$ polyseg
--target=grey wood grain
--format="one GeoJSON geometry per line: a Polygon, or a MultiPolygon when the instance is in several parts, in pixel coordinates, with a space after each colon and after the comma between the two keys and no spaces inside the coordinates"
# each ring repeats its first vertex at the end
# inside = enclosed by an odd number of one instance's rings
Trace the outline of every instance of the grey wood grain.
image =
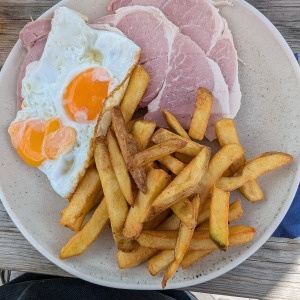
{"type": "MultiPolygon", "coordinates": [[[[207,283],[191,287],[190,290],[235,296],[241,296],[262,299],[300,299],[300,240],[294,240],[271,238],[260,250],[238,267],[224,275],[207,283]]],[[[47,260],[30,245],[14,225],[0,202],[0,268],[29,272],[41,272],[48,274],[67,276],[67,274],[47,260]]],[[[0,0],[0,69],[17,39],[20,30],[31,18],[36,19],[39,15],[58,2],[57,0],[0,0]]],[[[260,10],[266,17],[270,19],[283,35],[294,52],[300,52],[300,0],[249,0],[248,2],[260,10]]]]}

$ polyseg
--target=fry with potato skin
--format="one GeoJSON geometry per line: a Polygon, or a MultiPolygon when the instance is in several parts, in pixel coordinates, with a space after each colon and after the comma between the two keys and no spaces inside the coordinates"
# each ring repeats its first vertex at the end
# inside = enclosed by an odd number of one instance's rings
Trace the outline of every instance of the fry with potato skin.
{"type": "Polygon", "coordinates": [[[191,156],[196,156],[204,146],[197,143],[186,138],[178,136],[178,135],[166,129],[162,128],[159,128],[153,135],[151,139],[154,143],[158,144],[168,140],[170,139],[177,138],[181,139],[183,141],[187,142],[187,145],[183,148],[177,151],[181,153],[191,156]]]}
{"type": "Polygon", "coordinates": [[[230,194],[219,189],[214,186],[212,190],[212,195],[210,209],[209,225],[210,235],[211,238],[221,250],[226,251],[228,247],[229,243],[228,237],[229,237],[228,221],[229,207],[229,200],[230,194]]]}
{"type": "Polygon", "coordinates": [[[194,208],[192,203],[188,198],[184,198],[179,201],[171,206],[171,208],[173,212],[178,218],[181,222],[182,222],[189,228],[194,228],[196,224],[196,221],[194,215],[194,208]]]}
{"type": "Polygon", "coordinates": [[[154,255],[148,262],[147,265],[148,270],[152,276],[156,276],[159,272],[168,267],[169,264],[171,264],[175,257],[174,252],[175,254],[174,250],[163,250],[154,255]]]}
{"type": "MultiPolygon", "coordinates": [[[[238,135],[235,124],[233,119],[223,119],[215,123],[216,134],[221,147],[225,146],[227,144],[231,144],[233,143],[240,144],[238,135]]],[[[264,199],[264,194],[261,188],[257,182],[254,180],[248,182],[244,185],[240,187],[240,191],[246,199],[253,202],[260,201],[264,199]]],[[[235,172],[241,168],[246,162],[245,155],[234,163],[226,170],[231,172],[231,174],[223,174],[223,176],[228,177],[232,176],[235,172]]]]}
{"type": "Polygon", "coordinates": [[[138,120],[133,124],[132,134],[136,141],[140,150],[141,151],[147,148],[147,147],[154,132],[156,127],[156,123],[150,121],[142,120],[138,120]]]}
{"type": "Polygon", "coordinates": [[[99,175],[96,169],[91,167],[87,169],[86,173],[78,185],[75,192],[70,201],[67,207],[61,212],[61,216],[60,225],[65,226],[76,232],[80,230],[81,227],[86,216],[93,207],[99,203],[103,196],[103,192],[100,180],[99,175]]]}
{"type": "Polygon", "coordinates": [[[187,143],[179,139],[171,139],[166,141],[159,144],[157,144],[138,153],[130,157],[128,163],[128,168],[131,170],[144,166],[149,163],[159,159],[173,153],[174,152],[186,146],[187,143]]]}
{"type": "Polygon", "coordinates": [[[183,170],[186,165],[174,157],[170,155],[163,157],[157,160],[159,161],[159,162],[173,173],[176,175],[177,175],[183,170]]]}
{"type": "Polygon", "coordinates": [[[217,187],[226,191],[231,191],[237,189],[242,186],[247,182],[255,179],[264,174],[291,162],[294,158],[290,155],[285,153],[279,152],[267,152],[247,162],[241,171],[241,175],[234,177],[223,177],[219,179],[216,185],[217,187]]]}
{"type": "Polygon", "coordinates": [[[96,138],[95,153],[95,159],[98,172],[101,180],[106,201],[107,208],[112,229],[113,236],[118,248],[123,250],[128,251],[132,250],[133,244],[125,239],[122,233],[123,227],[125,223],[128,211],[127,203],[124,197],[111,164],[108,150],[105,137],[100,137],[96,138]]]}
{"type": "Polygon", "coordinates": [[[154,201],[150,210],[147,220],[151,219],[161,212],[178,202],[183,198],[188,197],[194,193],[196,188],[198,187],[199,183],[206,172],[209,161],[210,155],[210,149],[205,146],[199,153],[180,173],[168,186],[154,201]]]}
{"type": "Polygon", "coordinates": [[[202,201],[205,202],[207,199],[210,192],[212,188],[222,175],[226,169],[228,169],[230,165],[237,160],[241,158],[244,154],[244,150],[240,145],[236,144],[228,144],[218,151],[210,161],[207,171],[203,177],[198,187],[197,192],[200,196],[202,201]]]}
{"type": "Polygon", "coordinates": [[[161,111],[167,123],[172,130],[177,134],[189,140],[191,139],[185,130],[181,125],[174,115],[171,114],[171,113],[164,109],[161,109],[161,111]]]}
{"type": "Polygon", "coordinates": [[[147,175],[147,180],[146,184],[147,188],[147,193],[143,194],[140,190],[136,198],[134,207],[130,208],[129,213],[128,213],[123,231],[123,235],[128,239],[136,239],[142,231],[144,223],[151,205],[153,201],[162,190],[167,186],[170,181],[170,176],[161,169],[150,169],[147,175]]]}
{"type": "Polygon", "coordinates": [[[148,74],[144,68],[140,65],[138,65],[133,71],[126,91],[122,101],[121,104],[121,108],[125,121],[128,122],[132,117],[141,100],[148,85],[150,80],[150,78],[148,74]]]}
{"type": "Polygon", "coordinates": [[[124,160],[120,150],[119,146],[115,137],[114,134],[110,128],[107,133],[107,142],[109,153],[110,160],[115,174],[122,192],[127,202],[130,206],[133,206],[134,202],[134,198],[132,190],[132,186],[131,179],[124,160]]]}
{"type": "MultiPolygon", "coordinates": [[[[119,106],[114,106],[111,110],[112,123],[123,157],[126,164],[127,165],[130,157],[139,152],[137,143],[132,135],[127,132],[125,121],[121,110],[119,106]]],[[[146,171],[144,167],[141,167],[136,169],[129,171],[138,188],[144,193],[146,193],[146,171]]]]}
{"type": "Polygon", "coordinates": [[[65,244],[61,250],[60,255],[60,259],[64,259],[82,254],[96,238],[100,233],[104,227],[108,220],[108,213],[105,199],[104,198],[96,209],[90,220],[84,225],[82,229],[78,232],[65,244]]]}
{"type": "Polygon", "coordinates": [[[199,88],[197,94],[196,105],[190,126],[189,133],[188,133],[191,138],[201,141],[204,137],[206,130],[208,122],[210,116],[213,103],[213,96],[211,92],[207,89],[205,88],[199,88]]]}

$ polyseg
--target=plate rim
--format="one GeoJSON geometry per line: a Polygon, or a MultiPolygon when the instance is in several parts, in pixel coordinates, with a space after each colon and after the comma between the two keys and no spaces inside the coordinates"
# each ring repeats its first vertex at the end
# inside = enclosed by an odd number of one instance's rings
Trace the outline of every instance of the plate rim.
{"type": "MultiPolygon", "coordinates": [[[[270,227],[266,230],[258,240],[241,255],[236,259],[225,266],[219,269],[201,277],[176,283],[170,282],[165,289],[175,289],[189,287],[209,281],[227,273],[242,263],[257,251],[271,236],[283,219],[291,205],[297,191],[300,180],[300,162],[297,169],[290,191],[286,200],[278,213],[274,218],[274,220],[270,227]]],[[[64,271],[68,272],[72,275],[95,284],[114,288],[125,289],[131,288],[137,290],[161,290],[161,284],[141,284],[121,282],[116,282],[108,281],[85,274],[78,270],[66,264],[61,260],[48,252],[32,235],[19,220],[7,201],[0,183],[0,198],[8,214],[18,229],[31,245],[46,258],[64,271]]],[[[240,4],[250,12],[262,21],[276,39],[286,54],[297,77],[300,83],[300,68],[291,49],[282,35],[269,19],[253,6],[244,0],[233,0],[233,2],[240,4]]],[[[12,49],[5,62],[0,73],[0,82],[7,67],[12,59],[12,54],[17,48],[22,46],[19,39],[12,49]]],[[[38,19],[43,18],[59,7],[76,0],[62,0],[42,14],[38,19]]]]}

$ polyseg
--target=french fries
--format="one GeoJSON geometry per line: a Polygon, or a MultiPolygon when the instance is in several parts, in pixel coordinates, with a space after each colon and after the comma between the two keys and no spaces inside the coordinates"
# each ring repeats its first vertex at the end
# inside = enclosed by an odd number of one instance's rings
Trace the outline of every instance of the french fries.
{"type": "Polygon", "coordinates": [[[181,263],[181,266],[183,270],[184,270],[190,267],[201,259],[205,257],[213,252],[212,250],[208,250],[204,251],[198,250],[200,251],[191,251],[186,254],[181,263]]]}
{"type": "MultiPolygon", "coordinates": [[[[177,231],[164,231],[146,230],[141,233],[138,239],[138,242],[141,246],[155,249],[168,250],[174,250],[176,246],[176,242],[178,233],[177,231]]],[[[233,247],[240,246],[252,240],[255,234],[255,229],[249,226],[237,225],[229,228],[229,247],[233,247]]],[[[219,249],[218,247],[211,239],[209,235],[209,230],[205,230],[201,231],[195,231],[193,237],[189,246],[189,251],[196,250],[206,251],[219,249]]]]}
{"type": "Polygon", "coordinates": [[[156,276],[159,272],[168,267],[168,265],[172,263],[175,257],[175,253],[174,250],[164,250],[159,252],[150,259],[149,260],[147,264],[148,271],[149,271],[152,276],[156,276]]]}
{"type": "MultiPolygon", "coordinates": [[[[124,159],[126,164],[128,164],[130,157],[139,152],[137,143],[132,135],[127,132],[125,121],[122,114],[120,107],[116,106],[111,109],[112,123],[119,145],[124,159]]],[[[129,170],[138,188],[144,193],[146,193],[146,171],[144,167],[141,167],[133,170],[129,170]]]]}
{"type": "Polygon", "coordinates": [[[205,146],[199,153],[180,173],[167,187],[154,201],[148,216],[148,220],[149,220],[169,207],[179,201],[183,198],[191,196],[194,192],[206,171],[209,162],[210,154],[210,150],[205,146]]]}
{"type": "Polygon", "coordinates": [[[246,163],[241,172],[241,175],[234,177],[223,177],[219,179],[217,183],[217,187],[226,191],[232,191],[242,186],[251,180],[253,180],[264,174],[291,162],[294,158],[292,156],[285,153],[277,152],[267,152],[253,159],[246,163]]]}
{"type": "Polygon", "coordinates": [[[121,109],[126,123],[127,122],[132,118],[132,117],[140,101],[141,100],[148,85],[150,80],[150,78],[148,74],[144,68],[140,65],[138,65],[134,70],[132,74],[126,91],[123,99],[121,103],[121,109]]]}
{"type": "Polygon", "coordinates": [[[221,250],[226,251],[228,247],[229,243],[228,215],[229,213],[229,200],[230,194],[219,189],[213,186],[210,210],[209,226],[210,234],[211,238],[221,250]]]}
{"type": "Polygon", "coordinates": [[[120,187],[123,194],[127,202],[130,206],[133,206],[134,202],[134,198],[132,188],[131,179],[129,174],[124,160],[122,156],[121,152],[114,134],[111,129],[108,129],[107,136],[107,142],[109,153],[110,160],[115,174],[120,187]]]}
{"type": "Polygon", "coordinates": [[[185,164],[180,161],[172,156],[170,155],[168,155],[164,157],[158,159],[159,162],[168,169],[174,174],[177,175],[184,169],[185,165],[185,164]]]}
{"type": "Polygon", "coordinates": [[[137,239],[143,228],[143,224],[148,214],[150,208],[153,201],[162,190],[167,186],[170,181],[170,176],[161,169],[152,169],[148,172],[146,187],[147,185],[147,193],[145,194],[139,192],[136,199],[134,207],[130,208],[125,224],[123,231],[124,236],[128,239],[137,239]]]}
{"type": "Polygon", "coordinates": [[[99,203],[103,195],[102,187],[98,173],[95,168],[89,168],[76,189],[76,190],[67,207],[61,212],[61,216],[60,225],[65,226],[76,232],[80,230],[86,216],[93,207],[99,203]]]}
{"type": "Polygon", "coordinates": [[[159,144],[153,146],[136,154],[132,156],[131,157],[128,162],[128,166],[129,170],[133,170],[146,165],[147,164],[154,161],[166,156],[186,146],[187,143],[179,139],[171,139],[166,141],[159,144]]]}
{"type": "Polygon", "coordinates": [[[146,149],[154,132],[156,127],[156,123],[144,120],[139,120],[134,123],[132,130],[132,134],[136,141],[140,150],[141,151],[146,149]]]}
{"type": "Polygon", "coordinates": [[[190,138],[186,131],[184,129],[178,121],[171,113],[164,109],[161,109],[162,113],[167,123],[172,130],[177,134],[181,136],[190,140],[190,138]]]}
{"type": "Polygon", "coordinates": [[[83,228],[72,237],[63,247],[60,253],[60,259],[64,259],[82,254],[96,238],[100,233],[108,220],[108,215],[106,202],[104,198],[97,208],[89,221],[85,224],[83,228]]]}
{"type": "Polygon", "coordinates": [[[111,164],[108,149],[106,145],[106,139],[103,137],[98,137],[96,141],[95,154],[95,158],[97,169],[99,173],[100,179],[102,183],[109,217],[111,223],[114,239],[119,249],[127,251],[132,250],[132,243],[124,238],[122,231],[125,223],[128,211],[127,203],[123,195],[116,177],[111,164]]]}
{"type": "Polygon", "coordinates": [[[194,217],[194,209],[193,205],[189,199],[188,198],[184,198],[179,201],[171,206],[171,208],[173,212],[178,218],[181,222],[182,222],[189,228],[194,228],[196,221],[194,217]]]}
{"type": "Polygon", "coordinates": [[[204,88],[199,88],[197,93],[196,106],[192,119],[190,126],[189,133],[188,133],[191,138],[201,141],[204,137],[211,112],[213,101],[213,97],[212,93],[208,90],[204,88]]]}
{"type": "MultiPolygon", "coordinates": [[[[227,144],[231,144],[233,143],[240,144],[236,128],[233,119],[222,119],[215,124],[216,134],[222,148],[227,144]]],[[[264,194],[259,185],[255,180],[253,180],[248,182],[244,185],[240,187],[240,191],[246,199],[253,202],[260,201],[264,199],[264,194]]],[[[232,175],[244,165],[246,161],[245,155],[238,160],[230,166],[232,167],[226,171],[231,171],[231,174],[223,174],[223,176],[228,177],[232,175]]]]}
{"type": "Polygon", "coordinates": [[[158,144],[166,141],[171,139],[178,138],[184,141],[188,144],[177,152],[192,156],[196,156],[204,146],[201,145],[186,138],[177,135],[163,128],[159,128],[153,135],[151,139],[154,143],[158,144]]]}

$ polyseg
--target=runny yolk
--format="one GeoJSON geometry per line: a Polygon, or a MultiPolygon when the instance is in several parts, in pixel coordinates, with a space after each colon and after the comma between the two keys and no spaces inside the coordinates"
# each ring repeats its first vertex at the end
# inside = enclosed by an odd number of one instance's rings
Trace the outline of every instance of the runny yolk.
{"type": "Polygon", "coordinates": [[[54,118],[47,121],[37,120],[33,120],[21,121],[11,124],[8,130],[13,145],[22,159],[28,164],[34,167],[38,167],[47,159],[53,160],[69,151],[74,145],[76,138],[76,133],[74,129],[70,127],[64,127],[58,118],[54,118]]]}
{"type": "Polygon", "coordinates": [[[71,81],[67,87],[63,96],[63,104],[66,111],[71,119],[77,122],[86,122],[95,120],[98,116],[101,110],[104,100],[107,99],[110,80],[111,79],[108,73],[104,69],[98,68],[91,68],[79,74],[71,81]]]}

